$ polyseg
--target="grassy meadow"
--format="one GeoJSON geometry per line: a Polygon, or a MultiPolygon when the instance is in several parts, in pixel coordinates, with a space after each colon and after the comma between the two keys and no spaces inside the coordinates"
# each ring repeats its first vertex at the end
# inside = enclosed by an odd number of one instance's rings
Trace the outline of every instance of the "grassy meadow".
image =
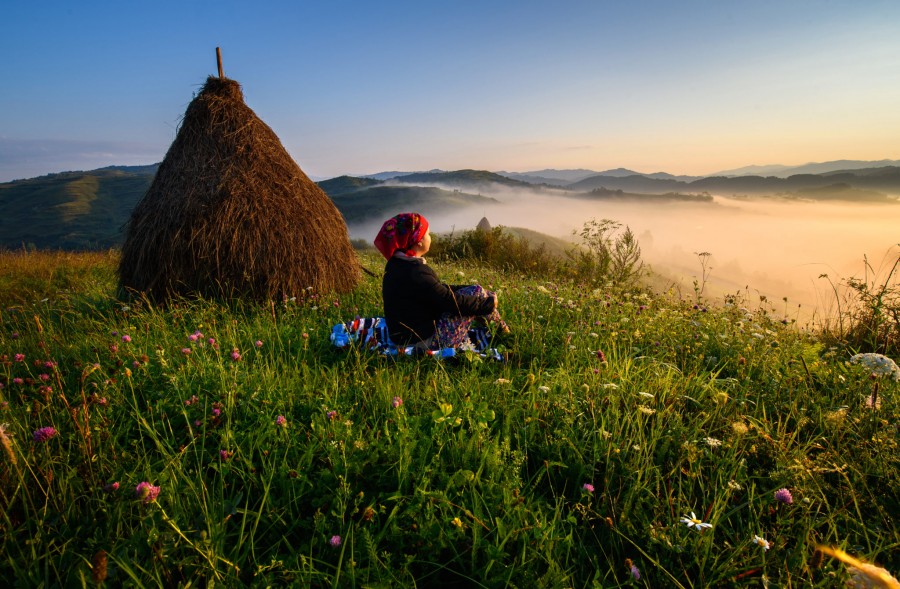
{"type": "MultiPolygon", "coordinates": [[[[358,348],[336,350],[329,341],[330,326],[353,317],[381,315],[380,278],[369,276],[349,296],[298,294],[296,299],[259,304],[182,300],[165,307],[116,298],[116,253],[0,253],[0,584],[18,587],[164,586],[441,587],[841,587],[858,572],[815,548],[831,546],[897,574],[900,569],[900,384],[847,361],[857,350],[791,322],[775,304],[738,293],[716,302],[689,293],[596,287],[465,262],[432,262],[448,283],[477,282],[500,292],[501,311],[513,330],[500,344],[505,363],[470,356],[444,361],[429,357],[386,358],[358,348]]],[[[381,259],[361,252],[365,267],[379,269],[381,259]]]]}

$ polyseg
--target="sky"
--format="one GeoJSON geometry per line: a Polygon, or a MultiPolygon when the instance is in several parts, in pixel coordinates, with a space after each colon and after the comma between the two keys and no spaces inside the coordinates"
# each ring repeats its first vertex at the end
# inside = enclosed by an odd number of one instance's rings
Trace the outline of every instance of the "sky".
{"type": "Polygon", "coordinates": [[[601,170],[623,167],[640,172],[702,175],[749,165],[792,165],[841,159],[872,160],[900,158],[900,2],[892,1],[578,1],[304,1],[159,0],[151,2],[8,0],[0,8],[0,181],[113,165],[151,164],[162,160],[189,102],[208,76],[216,74],[215,48],[221,46],[225,75],[241,83],[248,106],[272,128],[303,170],[315,179],[391,171],[478,169],[519,172],[548,168],[601,170]]]}

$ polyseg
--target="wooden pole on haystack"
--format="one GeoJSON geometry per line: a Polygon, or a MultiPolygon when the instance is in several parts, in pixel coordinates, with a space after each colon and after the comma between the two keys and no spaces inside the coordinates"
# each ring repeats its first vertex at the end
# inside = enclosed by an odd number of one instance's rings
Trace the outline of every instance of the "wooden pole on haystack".
{"type": "Polygon", "coordinates": [[[216,47],[216,53],[219,79],[223,79],[224,77],[221,52],[220,47],[216,47]]]}

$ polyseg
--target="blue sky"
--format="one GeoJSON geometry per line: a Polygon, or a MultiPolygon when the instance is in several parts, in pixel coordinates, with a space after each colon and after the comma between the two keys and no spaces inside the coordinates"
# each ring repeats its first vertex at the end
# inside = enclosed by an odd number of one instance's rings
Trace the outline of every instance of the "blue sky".
{"type": "Polygon", "coordinates": [[[270,125],[306,173],[317,178],[382,171],[471,168],[516,171],[552,168],[628,169],[698,175],[753,164],[797,164],[838,159],[900,159],[900,2],[886,1],[677,2],[534,1],[426,2],[286,1],[72,2],[9,0],[0,7],[4,35],[0,36],[0,181],[66,170],[161,161],[186,107],[207,76],[215,73],[215,46],[222,47],[226,75],[242,83],[247,104],[270,125]]]}

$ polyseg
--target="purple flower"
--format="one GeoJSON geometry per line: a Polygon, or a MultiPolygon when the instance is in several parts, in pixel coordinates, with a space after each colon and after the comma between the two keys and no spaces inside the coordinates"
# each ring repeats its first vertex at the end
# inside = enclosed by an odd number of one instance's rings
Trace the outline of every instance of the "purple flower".
{"type": "Polygon", "coordinates": [[[605,354],[602,350],[597,350],[596,352],[596,356],[600,362],[606,362],[607,360],[605,354]]]}
{"type": "Polygon", "coordinates": [[[16,353],[14,356],[14,360],[17,362],[23,362],[25,359],[25,355],[21,353],[16,353]]]}
{"type": "Polygon", "coordinates": [[[257,348],[261,348],[263,346],[263,342],[261,340],[257,340],[255,343],[255,345],[257,348]]]}
{"type": "Polygon", "coordinates": [[[120,485],[118,482],[111,482],[104,486],[103,489],[105,492],[110,493],[118,490],[120,485]]]}
{"type": "Polygon", "coordinates": [[[111,344],[109,347],[110,352],[112,353],[116,353],[118,350],[118,346],[115,344],[111,344]]]}
{"type": "Polygon", "coordinates": [[[631,575],[634,580],[640,580],[641,577],[640,572],[637,566],[633,564],[632,564],[630,568],[630,571],[631,575]]]}
{"type": "Polygon", "coordinates": [[[774,495],[775,500],[782,503],[786,504],[790,504],[794,501],[790,492],[787,488],[783,488],[776,491],[774,495]]]}
{"type": "Polygon", "coordinates": [[[33,432],[33,438],[35,442],[41,443],[46,442],[58,434],[54,427],[47,427],[39,428],[33,432]]]}
{"type": "Polygon", "coordinates": [[[43,373],[39,375],[40,380],[47,382],[46,381],[50,380],[50,375],[45,373],[43,373]]]}
{"type": "Polygon", "coordinates": [[[20,377],[16,377],[14,378],[13,379],[13,383],[19,385],[23,384],[24,380],[20,377]]]}
{"type": "Polygon", "coordinates": [[[326,417],[327,416],[329,420],[333,420],[337,418],[337,413],[335,410],[331,410],[326,413],[326,417]]]}
{"type": "Polygon", "coordinates": [[[146,504],[153,502],[157,499],[160,491],[160,487],[151,485],[149,482],[141,482],[136,486],[135,493],[136,497],[141,500],[146,504]]]}
{"type": "Polygon", "coordinates": [[[215,346],[216,342],[215,338],[210,337],[208,340],[207,339],[209,345],[214,346],[215,346]]]}
{"type": "Polygon", "coordinates": [[[592,493],[595,491],[595,487],[593,485],[589,483],[585,483],[582,488],[588,493],[592,493]]]}
{"type": "Polygon", "coordinates": [[[238,349],[234,349],[231,354],[231,357],[234,362],[238,361],[241,359],[241,355],[238,349]]]}
{"type": "Polygon", "coordinates": [[[55,361],[49,360],[48,360],[43,363],[44,368],[49,369],[53,369],[56,365],[55,361]]]}
{"type": "Polygon", "coordinates": [[[131,342],[132,339],[130,335],[125,334],[125,335],[122,336],[121,339],[123,342],[127,343],[131,342]]]}
{"type": "Polygon", "coordinates": [[[402,398],[398,396],[394,396],[392,400],[391,404],[393,408],[397,408],[401,406],[403,402],[402,398]]]}
{"type": "Polygon", "coordinates": [[[11,336],[13,340],[17,340],[19,337],[19,333],[17,332],[13,332],[11,335],[11,336]]]}
{"type": "Polygon", "coordinates": [[[212,414],[217,417],[221,415],[221,409],[217,407],[214,407],[212,410],[212,414]]]}
{"type": "Polygon", "coordinates": [[[190,355],[192,351],[190,348],[182,348],[181,351],[182,354],[186,355],[190,355]]]}
{"type": "Polygon", "coordinates": [[[282,415],[278,415],[275,421],[276,425],[283,427],[287,427],[287,422],[286,418],[282,415]]]}
{"type": "Polygon", "coordinates": [[[188,336],[188,339],[193,342],[197,341],[198,339],[202,337],[202,333],[198,331],[195,332],[188,336]]]}
{"type": "Polygon", "coordinates": [[[341,537],[338,535],[334,535],[329,539],[329,544],[333,547],[337,547],[341,545],[341,537]]]}
{"type": "Polygon", "coordinates": [[[231,457],[232,453],[224,449],[223,449],[218,452],[220,453],[219,454],[220,458],[223,462],[228,460],[231,457]]]}

